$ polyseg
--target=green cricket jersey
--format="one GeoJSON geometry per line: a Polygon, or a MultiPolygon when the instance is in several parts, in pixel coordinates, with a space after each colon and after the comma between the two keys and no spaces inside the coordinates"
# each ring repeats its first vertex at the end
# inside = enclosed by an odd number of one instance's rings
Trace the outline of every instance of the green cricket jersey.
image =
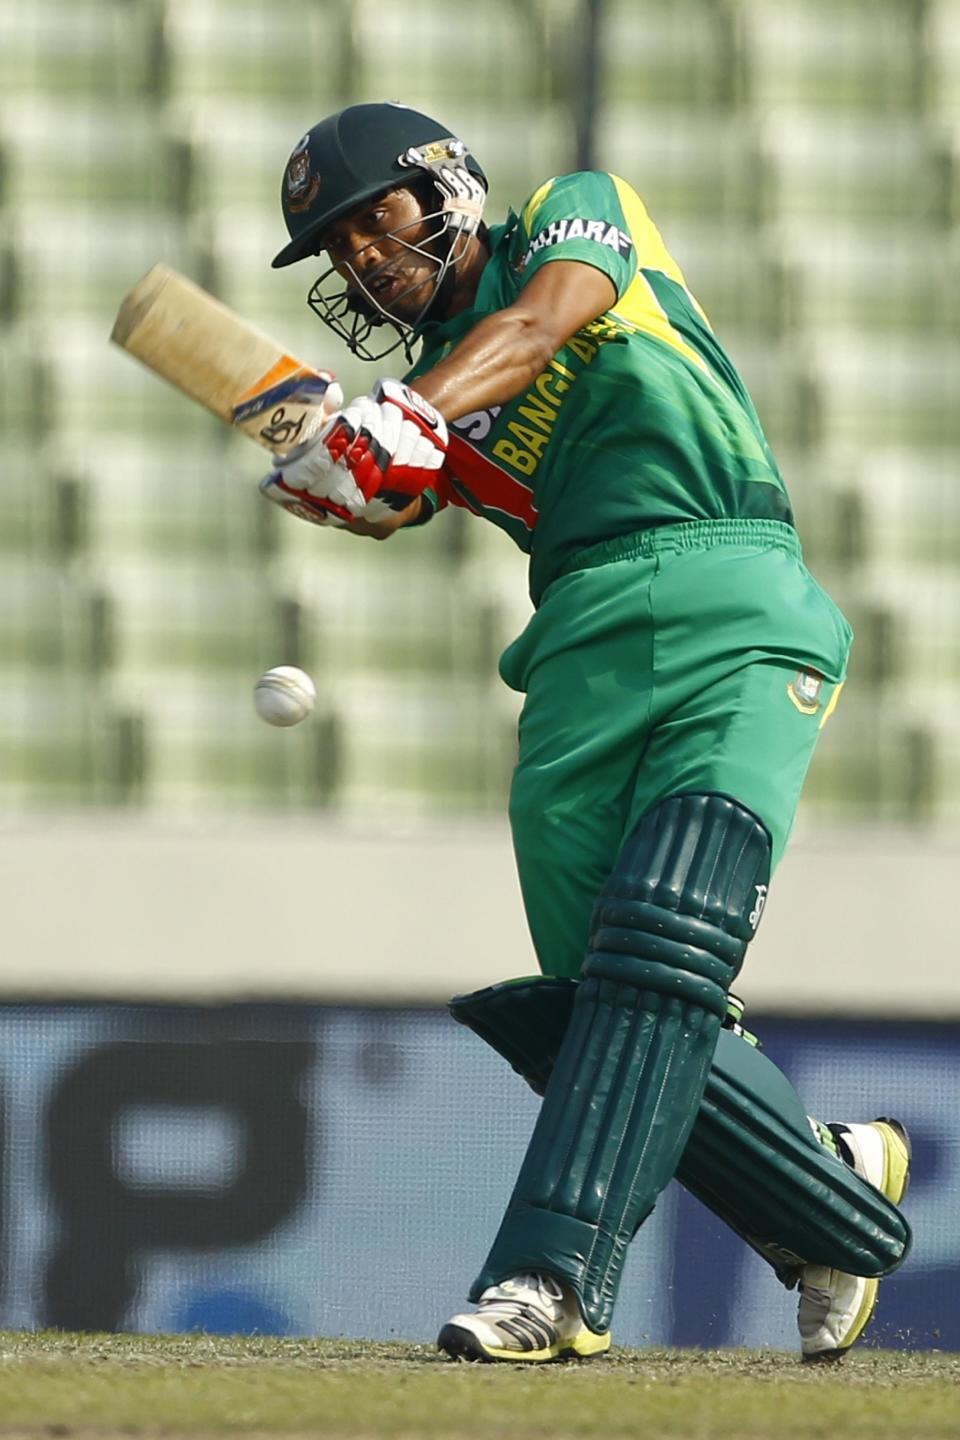
{"type": "Polygon", "coordinates": [[[617,290],[616,305],[571,338],[525,392],[504,405],[463,417],[451,425],[450,478],[428,501],[459,504],[501,526],[530,557],[530,588],[534,603],[577,552],[600,541],[686,520],[756,517],[793,523],[789,498],[749,396],[636,193],[623,179],[599,171],[551,178],[534,192],[521,211],[491,231],[492,257],[483,271],[473,307],[444,323],[423,326],[421,355],[406,379],[412,380],[435,364],[485,315],[510,306],[529,277],[554,258],[584,262],[608,275],[617,290]]]}

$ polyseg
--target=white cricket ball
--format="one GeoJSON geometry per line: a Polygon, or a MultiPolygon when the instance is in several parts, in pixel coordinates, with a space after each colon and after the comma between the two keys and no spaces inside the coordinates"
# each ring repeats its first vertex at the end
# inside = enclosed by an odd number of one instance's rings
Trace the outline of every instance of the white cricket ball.
{"type": "Polygon", "coordinates": [[[256,683],[254,690],[254,704],[257,714],[268,723],[276,726],[287,727],[297,724],[306,718],[314,708],[316,700],[316,689],[311,677],[298,667],[290,666],[277,666],[265,672],[256,683]]]}

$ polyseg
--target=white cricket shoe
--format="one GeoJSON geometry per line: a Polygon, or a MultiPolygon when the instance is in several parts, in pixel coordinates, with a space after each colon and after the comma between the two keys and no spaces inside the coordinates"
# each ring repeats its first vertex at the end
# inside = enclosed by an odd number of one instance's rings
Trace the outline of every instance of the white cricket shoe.
{"type": "Polygon", "coordinates": [[[475,1311],[454,1316],[441,1330],[437,1342],[438,1349],[455,1359],[484,1362],[500,1361],[538,1363],[574,1357],[586,1358],[608,1351],[611,1342],[610,1333],[597,1334],[585,1326],[574,1295],[549,1275],[525,1272],[484,1290],[475,1311]]]}
{"type": "MultiPolygon", "coordinates": [[[[798,1323],[803,1361],[833,1361],[841,1359],[862,1334],[873,1315],[878,1298],[879,1280],[854,1276],[828,1267],[806,1264],[800,1274],[798,1323]]],[[[895,1204],[900,1202],[908,1187],[911,1158],[910,1140],[905,1129],[898,1121],[883,1117],[869,1124],[833,1124],[829,1126],[847,1163],[895,1204]]]]}

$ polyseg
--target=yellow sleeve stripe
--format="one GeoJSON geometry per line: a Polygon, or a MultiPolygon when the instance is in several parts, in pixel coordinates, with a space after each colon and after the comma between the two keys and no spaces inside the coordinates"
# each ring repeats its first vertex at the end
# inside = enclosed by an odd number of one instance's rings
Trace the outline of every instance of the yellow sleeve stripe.
{"type": "Polygon", "coordinates": [[[521,222],[526,232],[530,233],[534,215],[549,194],[557,177],[551,177],[540,186],[531,196],[523,210],[521,217],[521,222]]]}
{"type": "Polygon", "coordinates": [[[638,274],[615,308],[610,313],[639,331],[649,335],[676,350],[700,370],[714,378],[710,367],[700,354],[688,344],[674,328],[656,298],[654,291],[643,274],[638,274]]]}
{"type": "Polygon", "coordinates": [[[611,175],[624,216],[636,250],[638,267],[660,270],[677,283],[685,287],[685,282],[682,272],[667,250],[662,238],[638,194],[626,181],[615,175],[611,175]]]}
{"type": "MultiPolygon", "coordinates": [[[[671,346],[703,372],[713,375],[705,361],[672,326],[641,270],[645,268],[658,270],[688,291],[682,271],[668,251],[642,200],[628,183],[616,175],[611,175],[637,255],[638,273],[619,301],[613,313],[641,331],[671,346]]],[[[701,308],[691,294],[690,299],[708,324],[701,308]]]]}

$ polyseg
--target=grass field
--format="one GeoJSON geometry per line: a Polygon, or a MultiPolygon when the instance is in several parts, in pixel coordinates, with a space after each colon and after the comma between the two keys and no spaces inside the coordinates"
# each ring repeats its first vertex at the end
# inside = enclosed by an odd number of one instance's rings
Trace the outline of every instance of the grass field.
{"type": "Polygon", "coordinates": [[[526,1370],[521,1366],[470,1366],[446,1362],[427,1346],[206,1337],[75,1336],[0,1334],[0,1436],[112,1440],[139,1436],[188,1437],[329,1437],[333,1440],[414,1440],[414,1436],[450,1440],[571,1440],[575,1437],[682,1437],[686,1440],[744,1437],[898,1440],[960,1436],[960,1355],[864,1351],[836,1367],[802,1367],[795,1356],[769,1352],[622,1351],[599,1361],[526,1370]]]}

